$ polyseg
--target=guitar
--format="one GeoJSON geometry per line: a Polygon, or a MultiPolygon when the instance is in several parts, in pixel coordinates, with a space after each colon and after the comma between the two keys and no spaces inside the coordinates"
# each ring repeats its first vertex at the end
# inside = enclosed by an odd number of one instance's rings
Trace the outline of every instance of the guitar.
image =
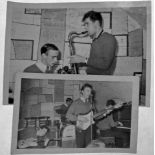
{"type": "Polygon", "coordinates": [[[76,124],[77,129],[84,130],[85,130],[91,125],[95,122],[93,121],[97,121],[97,120],[107,116],[109,114],[113,111],[117,109],[119,109],[128,104],[131,104],[131,102],[128,102],[124,103],[119,103],[111,107],[103,109],[103,110],[93,115],[92,109],[91,111],[90,111],[86,114],[82,114],[78,115],[77,121],[76,124]]]}

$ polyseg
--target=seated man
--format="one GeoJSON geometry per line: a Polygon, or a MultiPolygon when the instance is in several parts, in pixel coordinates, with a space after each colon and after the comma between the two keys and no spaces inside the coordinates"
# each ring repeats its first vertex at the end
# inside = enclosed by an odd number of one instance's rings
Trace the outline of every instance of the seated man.
{"type": "MultiPolygon", "coordinates": [[[[127,147],[128,145],[128,135],[124,132],[120,132],[119,129],[118,131],[116,127],[119,126],[123,126],[123,124],[121,122],[117,121],[116,122],[113,120],[113,116],[112,114],[108,114],[107,116],[102,119],[98,121],[96,125],[99,130],[98,129],[98,134],[99,132],[100,136],[105,137],[110,137],[121,138],[123,142],[123,146],[121,147],[127,147]]],[[[112,100],[108,100],[106,104],[106,108],[109,108],[115,105],[115,102],[112,100]]]]}
{"type": "Polygon", "coordinates": [[[39,60],[34,64],[28,67],[24,70],[24,72],[35,73],[54,73],[57,67],[58,57],[60,56],[60,52],[58,48],[53,44],[52,44],[46,43],[48,44],[43,45],[41,49],[41,60],[39,60]]]}

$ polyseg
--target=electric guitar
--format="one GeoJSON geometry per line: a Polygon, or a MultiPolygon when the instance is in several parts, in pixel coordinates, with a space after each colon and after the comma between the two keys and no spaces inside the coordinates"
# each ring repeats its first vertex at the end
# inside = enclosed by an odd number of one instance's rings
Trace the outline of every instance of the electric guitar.
{"type": "Polygon", "coordinates": [[[84,130],[86,130],[89,126],[93,124],[94,122],[95,121],[104,117],[105,117],[113,111],[117,109],[119,109],[123,107],[123,106],[129,104],[127,105],[131,104],[131,100],[130,102],[124,103],[119,103],[109,108],[106,108],[99,112],[93,115],[93,114],[92,110],[90,111],[86,114],[82,114],[78,115],[77,121],[76,124],[77,129],[84,130]]]}

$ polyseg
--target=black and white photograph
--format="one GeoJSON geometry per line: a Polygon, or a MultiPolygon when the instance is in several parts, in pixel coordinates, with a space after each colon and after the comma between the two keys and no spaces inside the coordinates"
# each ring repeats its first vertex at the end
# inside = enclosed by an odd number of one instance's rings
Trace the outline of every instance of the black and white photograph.
{"type": "Polygon", "coordinates": [[[115,0],[77,0],[73,1],[69,0],[18,0],[14,1],[10,0],[0,0],[0,50],[0,80],[0,144],[0,155],[19,155],[66,154],[79,154],[84,155],[88,154],[129,155],[133,154],[138,155],[153,155],[154,153],[154,88],[154,36],[154,0],[125,0],[121,1],[115,0]]]}
{"type": "Polygon", "coordinates": [[[20,72],[31,73],[67,74],[94,75],[132,76],[134,76],[138,71],[142,73],[140,85],[141,91],[139,95],[140,100],[139,105],[144,106],[149,106],[150,89],[151,43],[151,2],[147,1],[131,2],[133,1],[123,2],[115,1],[117,2],[109,2],[61,3],[35,3],[26,3],[8,2],[7,7],[5,53],[4,66],[4,92],[3,105],[14,104],[14,93],[16,73],[20,72]]]}
{"type": "Polygon", "coordinates": [[[137,136],[138,118],[139,88],[138,90],[139,82],[139,77],[129,77],[129,78],[118,76],[109,76],[105,77],[95,76],[65,75],[60,76],[56,75],[31,73],[30,75],[26,73],[17,73],[15,95],[16,94],[13,117],[12,148],[12,153],[18,153],[22,154],[29,153],[57,153],[55,152],[64,153],[91,153],[114,152],[135,153],[137,148],[137,136]]]}

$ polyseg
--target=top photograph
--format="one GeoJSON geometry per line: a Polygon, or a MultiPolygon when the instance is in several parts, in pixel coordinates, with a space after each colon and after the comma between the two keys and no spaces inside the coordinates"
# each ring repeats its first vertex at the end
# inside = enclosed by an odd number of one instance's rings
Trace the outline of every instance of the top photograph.
{"type": "Polygon", "coordinates": [[[140,79],[140,91],[139,98],[141,106],[150,106],[149,100],[150,96],[151,57],[151,1],[144,1],[134,2],[130,1],[126,2],[114,2],[104,2],[64,3],[25,3],[7,2],[6,28],[4,70],[4,74],[3,105],[14,104],[14,97],[16,73],[20,72],[31,73],[58,74],[68,74],[95,75],[104,76],[108,75],[115,76],[138,76],[140,79]]]}

